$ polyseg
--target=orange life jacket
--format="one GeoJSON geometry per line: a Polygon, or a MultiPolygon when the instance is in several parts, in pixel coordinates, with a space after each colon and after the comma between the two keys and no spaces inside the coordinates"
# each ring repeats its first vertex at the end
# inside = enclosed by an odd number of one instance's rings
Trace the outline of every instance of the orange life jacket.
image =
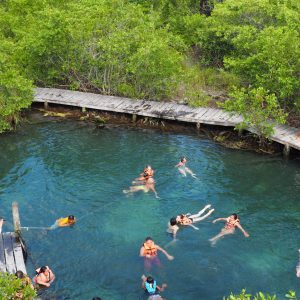
{"type": "Polygon", "coordinates": [[[144,256],[156,256],[157,254],[157,247],[156,249],[155,245],[152,247],[148,247],[144,244],[146,243],[143,244],[144,248],[144,256]]]}

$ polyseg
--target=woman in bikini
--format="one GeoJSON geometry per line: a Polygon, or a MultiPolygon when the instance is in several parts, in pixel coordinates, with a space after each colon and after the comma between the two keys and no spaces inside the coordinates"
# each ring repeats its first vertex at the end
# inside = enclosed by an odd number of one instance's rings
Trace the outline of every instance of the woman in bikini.
{"type": "Polygon", "coordinates": [[[154,243],[153,239],[151,237],[147,237],[144,242],[141,248],[140,249],[140,256],[145,258],[144,259],[144,265],[146,270],[150,270],[152,264],[159,265],[160,265],[160,261],[158,257],[158,250],[162,252],[167,258],[169,260],[173,260],[174,258],[173,256],[169,255],[167,251],[166,251],[162,248],[154,243]]]}
{"type": "Polygon", "coordinates": [[[233,234],[235,231],[235,229],[236,227],[240,229],[244,235],[245,237],[249,237],[249,234],[244,230],[240,224],[240,221],[237,215],[238,214],[233,213],[230,217],[226,218],[220,218],[216,219],[211,223],[215,223],[218,221],[225,221],[226,223],[224,227],[219,234],[209,240],[212,244],[213,245],[222,237],[229,234],[233,234]]]}
{"type": "Polygon", "coordinates": [[[51,283],[55,280],[55,276],[51,269],[47,266],[43,266],[40,268],[36,269],[36,271],[37,275],[35,276],[33,280],[35,284],[36,284],[39,286],[46,287],[50,287],[51,283]]]}

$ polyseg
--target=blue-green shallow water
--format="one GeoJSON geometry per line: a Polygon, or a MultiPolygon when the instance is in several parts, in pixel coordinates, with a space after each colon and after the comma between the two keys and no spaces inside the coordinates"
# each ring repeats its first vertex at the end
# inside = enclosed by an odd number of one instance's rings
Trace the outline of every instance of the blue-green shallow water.
{"type": "Polygon", "coordinates": [[[11,201],[18,201],[22,226],[49,226],[59,217],[73,214],[81,220],[72,228],[62,228],[51,231],[30,230],[23,233],[31,254],[27,264],[28,274],[33,275],[35,266],[50,265],[57,277],[55,284],[45,293],[61,299],[90,299],[97,294],[105,299],[146,299],[140,287],[140,277],[143,272],[143,262],[138,256],[140,246],[146,236],[152,236],[159,245],[163,246],[171,240],[165,231],[168,218],[182,212],[196,212],[209,202],[217,210],[208,220],[218,217],[225,217],[234,212],[240,213],[241,223],[251,236],[247,239],[239,232],[220,240],[213,248],[207,240],[218,233],[222,227],[222,223],[213,224],[207,221],[199,223],[199,232],[187,227],[178,233],[179,241],[167,249],[175,257],[175,261],[168,261],[160,254],[162,266],[151,271],[160,283],[167,282],[168,288],[163,295],[169,300],[220,299],[232,291],[236,292],[245,287],[251,292],[262,290],[278,294],[281,299],[288,288],[298,291],[299,281],[295,276],[295,267],[298,257],[299,240],[300,204],[298,197],[300,190],[300,172],[298,163],[247,152],[234,151],[223,148],[206,139],[197,136],[153,131],[115,128],[96,130],[91,126],[72,121],[25,125],[18,133],[0,136],[0,215],[4,215],[11,222],[11,201]],[[155,170],[156,187],[161,199],[155,199],[153,194],[138,193],[127,197],[122,192],[149,162],[155,170]],[[182,154],[188,155],[190,168],[199,175],[200,181],[190,177],[182,178],[174,166],[182,154]]]}

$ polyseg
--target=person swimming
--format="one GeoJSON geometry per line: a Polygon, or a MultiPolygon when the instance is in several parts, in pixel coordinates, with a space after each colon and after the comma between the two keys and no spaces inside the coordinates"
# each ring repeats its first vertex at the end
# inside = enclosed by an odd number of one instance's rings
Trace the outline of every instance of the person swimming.
{"type": "Polygon", "coordinates": [[[168,227],[167,232],[172,234],[174,239],[176,239],[176,236],[177,232],[180,228],[180,226],[188,226],[192,227],[196,230],[199,230],[199,228],[193,225],[194,223],[199,222],[203,220],[208,217],[208,216],[214,212],[214,209],[210,209],[203,217],[203,213],[208,209],[211,208],[211,204],[207,205],[201,210],[196,214],[192,215],[190,213],[184,214],[179,215],[171,218],[168,224],[168,227]]]}
{"type": "Polygon", "coordinates": [[[221,237],[222,237],[229,234],[233,234],[235,231],[235,229],[236,227],[240,229],[244,235],[245,237],[249,237],[249,235],[243,228],[240,224],[240,221],[237,214],[235,213],[232,214],[232,215],[227,218],[219,218],[212,221],[212,223],[215,223],[219,221],[224,221],[226,222],[224,227],[219,234],[209,240],[213,246],[221,237]]]}
{"type": "Polygon", "coordinates": [[[39,288],[41,286],[46,287],[50,287],[51,283],[55,280],[55,276],[51,269],[47,266],[43,266],[37,269],[36,268],[36,273],[37,273],[33,279],[34,283],[38,285],[39,288]]]}
{"type": "Polygon", "coordinates": [[[74,225],[76,222],[76,218],[72,215],[67,216],[69,217],[60,218],[56,220],[54,224],[50,227],[50,229],[54,229],[58,227],[66,227],[74,225]]]}
{"type": "Polygon", "coordinates": [[[148,179],[153,177],[154,173],[154,171],[150,165],[147,165],[144,169],[144,170],[140,175],[140,177],[136,178],[134,182],[133,180],[133,183],[136,183],[136,181],[144,181],[148,179]]]}
{"type": "Polygon", "coordinates": [[[156,245],[151,237],[147,237],[144,242],[141,248],[140,247],[140,252],[139,256],[144,257],[144,263],[145,269],[149,270],[151,268],[152,264],[160,265],[160,261],[158,257],[158,251],[160,251],[166,256],[168,260],[173,260],[174,258],[173,256],[169,255],[169,253],[158,245],[156,245]]]}
{"type": "Polygon", "coordinates": [[[181,156],[180,162],[174,167],[177,167],[180,173],[185,177],[187,176],[187,172],[188,173],[194,178],[198,178],[196,176],[196,174],[194,174],[192,170],[187,167],[186,168],[187,158],[183,156],[182,158],[181,156]]]}
{"type": "Polygon", "coordinates": [[[130,186],[128,190],[123,190],[123,193],[127,194],[128,193],[132,193],[140,191],[142,191],[145,193],[149,193],[147,192],[152,191],[155,195],[156,198],[160,198],[159,197],[156,191],[155,186],[155,180],[151,177],[146,180],[145,180],[143,184],[141,183],[137,185],[130,186]]]}
{"type": "Polygon", "coordinates": [[[159,293],[164,291],[167,287],[167,285],[163,283],[161,287],[159,286],[154,278],[150,276],[146,277],[145,275],[142,275],[141,280],[142,278],[142,287],[149,296],[153,298],[148,298],[151,299],[162,299],[159,295],[159,293]],[[152,297],[156,295],[157,297],[152,297]]]}

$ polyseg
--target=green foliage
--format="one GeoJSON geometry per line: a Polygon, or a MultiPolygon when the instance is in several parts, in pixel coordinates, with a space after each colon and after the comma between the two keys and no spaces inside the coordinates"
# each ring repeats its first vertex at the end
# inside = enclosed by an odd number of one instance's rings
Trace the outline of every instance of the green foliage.
{"type": "Polygon", "coordinates": [[[19,279],[14,276],[16,275],[5,273],[0,273],[0,299],[6,300],[15,299],[16,293],[18,293],[24,297],[18,299],[28,299],[26,300],[32,299],[36,294],[34,290],[29,286],[27,285],[23,285],[22,281],[19,279]]]}
{"type": "Polygon", "coordinates": [[[31,81],[27,80],[21,73],[19,69],[13,61],[11,57],[11,52],[13,54],[14,44],[0,37],[0,133],[6,130],[11,129],[13,125],[17,123],[18,118],[18,114],[20,110],[29,106],[30,106],[33,97],[33,93],[31,81]]]}
{"type": "MultiPolygon", "coordinates": [[[[232,294],[231,292],[231,295],[227,297],[223,297],[223,300],[277,300],[277,299],[276,295],[272,295],[261,293],[263,292],[258,292],[257,294],[253,296],[250,294],[246,293],[246,291],[244,288],[240,294],[232,294]]],[[[290,291],[284,296],[289,299],[293,299],[297,300],[296,294],[294,291],[290,291]]]]}
{"type": "Polygon", "coordinates": [[[262,88],[253,88],[247,90],[243,88],[239,89],[235,88],[230,95],[231,99],[220,105],[226,110],[230,112],[235,112],[239,114],[243,117],[243,122],[239,123],[236,129],[254,128],[259,136],[262,138],[266,137],[268,138],[273,132],[274,121],[283,124],[286,118],[286,114],[280,109],[276,96],[274,94],[270,94],[269,92],[262,88]]]}

